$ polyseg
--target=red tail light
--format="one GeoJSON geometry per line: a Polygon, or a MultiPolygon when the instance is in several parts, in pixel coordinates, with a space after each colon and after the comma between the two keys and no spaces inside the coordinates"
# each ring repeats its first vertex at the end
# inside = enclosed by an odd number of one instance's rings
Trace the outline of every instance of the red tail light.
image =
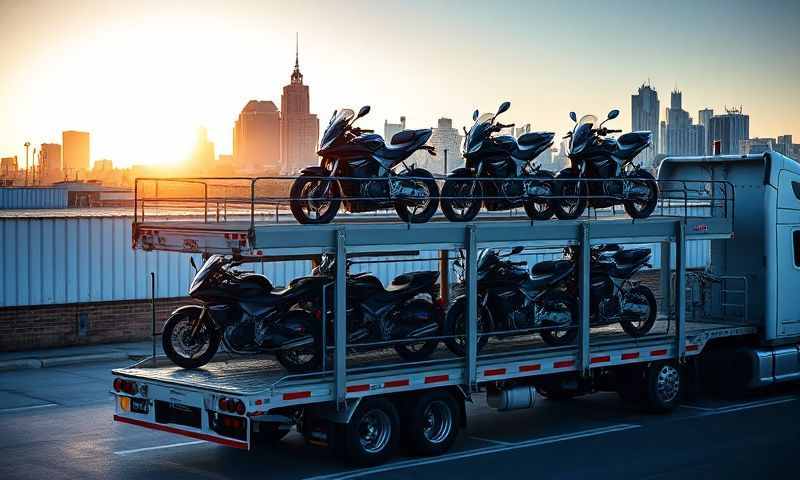
{"type": "Polygon", "coordinates": [[[123,385],[123,381],[119,378],[118,378],[114,380],[113,385],[114,389],[116,392],[120,392],[122,389],[123,385]]]}
{"type": "Polygon", "coordinates": [[[236,412],[240,415],[244,415],[246,410],[245,404],[240,400],[236,400],[236,412]]]}

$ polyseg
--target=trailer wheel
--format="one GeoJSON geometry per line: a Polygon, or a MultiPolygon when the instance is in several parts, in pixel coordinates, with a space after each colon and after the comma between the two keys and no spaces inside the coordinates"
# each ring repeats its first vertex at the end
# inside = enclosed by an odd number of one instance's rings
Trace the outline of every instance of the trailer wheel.
{"type": "Polygon", "coordinates": [[[416,455],[431,456],[443,454],[451,448],[458,436],[460,424],[460,407],[451,394],[443,389],[422,394],[411,402],[405,438],[408,446],[416,455]]]}
{"type": "Polygon", "coordinates": [[[647,407],[650,411],[657,413],[665,413],[674,409],[680,401],[680,396],[683,386],[683,381],[681,369],[677,366],[671,363],[653,363],[648,367],[646,375],[647,385],[646,395],[647,407]]]}
{"type": "Polygon", "coordinates": [[[399,419],[395,406],[388,400],[381,398],[363,400],[346,425],[338,425],[337,438],[335,440],[337,453],[343,456],[348,462],[362,466],[369,466],[383,463],[393,454],[396,449],[398,441],[399,419]]]}

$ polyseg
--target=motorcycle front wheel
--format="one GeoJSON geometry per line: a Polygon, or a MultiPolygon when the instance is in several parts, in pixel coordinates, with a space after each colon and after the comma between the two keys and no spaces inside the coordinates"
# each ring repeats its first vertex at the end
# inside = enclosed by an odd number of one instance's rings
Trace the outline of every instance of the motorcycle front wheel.
{"type": "MultiPolygon", "coordinates": [[[[445,339],[445,343],[450,351],[456,355],[463,356],[466,354],[467,343],[466,336],[466,328],[467,306],[465,298],[460,298],[451,306],[446,315],[443,327],[443,334],[451,337],[445,339]]],[[[478,305],[477,331],[485,335],[478,336],[477,347],[479,353],[488,342],[489,336],[484,334],[493,330],[493,322],[491,313],[487,307],[478,305]]]]}
{"type": "Polygon", "coordinates": [[[291,373],[306,373],[316,371],[321,367],[321,358],[322,349],[321,334],[314,321],[313,317],[306,312],[296,313],[301,311],[293,309],[291,322],[294,329],[312,334],[314,340],[312,344],[277,351],[275,355],[280,364],[291,373]]]}
{"type": "Polygon", "coordinates": [[[561,220],[573,220],[579,218],[583,213],[587,207],[588,201],[586,197],[587,191],[586,186],[586,182],[580,182],[577,174],[570,170],[565,170],[556,175],[555,190],[557,198],[553,201],[553,209],[557,218],[561,220]]]}
{"type": "Polygon", "coordinates": [[[550,330],[544,330],[539,333],[546,344],[552,346],[564,346],[574,343],[578,335],[578,317],[579,313],[577,300],[565,294],[562,294],[548,302],[562,302],[571,313],[571,320],[569,325],[558,328],[554,328],[550,330]]]}
{"type": "Polygon", "coordinates": [[[643,312],[639,314],[622,314],[620,324],[624,331],[632,337],[640,337],[645,335],[651,330],[655,323],[657,314],[657,303],[654,295],[650,289],[643,285],[639,285],[625,292],[626,301],[632,302],[636,302],[642,305],[647,305],[647,313],[643,312]]]}
{"type": "Polygon", "coordinates": [[[207,316],[199,318],[203,311],[198,307],[174,312],[165,323],[162,334],[162,344],[164,352],[171,361],[180,367],[188,369],[198,368],[208,363],[217,352],[221,339],[220,334],[207,316]],[[193,327],[196,321],[202,322],[196,334],[192,335],[193,327]]]}
{"type": "Polygon", "coordinates": [[[653,212],[657,205],[659,189],[654,177],[647,171],[639,169],[633,172],[630,176],[644,180],[626,180],[636,186],[646,188],[648,192],[644,198],[640,198],[624,201],[624,208],[627,214],[632,218],[637,219],[641,219],[649,217],[653,212]]]}
{"type": "MultiPolygon", "coordinates": [[[[439,340],[428,340],[419,342],[408,342],[404,341],[395,345],[395,350],[401,358],[407,361],[423,361],[430,357],[439,344],[439,340]]],[[[435,316],[434,307],[432,303],[423,299],[415,299],[408,303],[407,306],[417,304],[430,312],[430,320],[434,320],[435,316]]],[[[426,336],[434,337],[442,334],[438,330],[436,332],[426,336]]]]}
{"type": "Polygon", "coordinates": [[[475,218],[481,209],[482,201],[482,188],[480,182],[475,181],[446,179],[442,190],[441,209],[447,219],[454,222],[465,222],[470,221],[475,218]]]}
{"type": "Polygon", "coordinates": [[[406,181],[414,182],[415,186],[426,191],[425,198],[417,201],[411,200],[397,200],[395,203],[395,209],[400,219],[407,223],[424,223],[428,221],[432,218],[439,206],[439,188],[432,174],[426,170],[422,169],[412,169],[405,176],[414,178],[406,181]]]}
{"type": "Polygon", "coordinates": [[[299,224],[323,224],[331,222],[338,212],[341,202],[341,195],[337,181],[322,179],[318,174],[303,174],[294,181],[290,190],[290,210],[299,224]]]}

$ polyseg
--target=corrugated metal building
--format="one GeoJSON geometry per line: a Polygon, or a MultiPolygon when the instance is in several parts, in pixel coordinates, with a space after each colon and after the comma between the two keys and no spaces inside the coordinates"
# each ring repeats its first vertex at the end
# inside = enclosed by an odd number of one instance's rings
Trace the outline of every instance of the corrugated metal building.
{"type": "MultiPolygon", "coordinates": [[[[12,217],[0,218],[0,307],[11,307],[146,299],[150,297],[149,271],[157,275],[157,298],[185,297],[193,273],[187,254],[131,250],[131,216],[88,217],[16,218],[12,217]]],[[[385,257],[377,258],[378,262],[362,263],[367,259],[357,259],[353,271],[373,271],[385,284],[404,271],[437,269],[438,251],[421,252],[422,261],[383,263],[379,260],[396,260],[385,257]]],[[[292,279],[310,272],[310,261],[289,261],[291,262],[251,264],[246,268],[266,275],[276,286],[285,285],[292,279]]],[[[709,245],[707,241],[689,242],[687,262],[689,267],[704,267],[709,257],[709,245]]],[[[519,256],[531,264],[558,256],[559,252],[552,250],[539,253],[527,253],[519,256]]],[[[659,245],[644,245],[654,250],[653,268],[660,268],[659,245]]]]}
{"type": "Polygon", "coordinates": [[[0,209],[46,209],[67,208],[68,204],[68,192],[66,188],[39,187],[4,187],[0,189],[0,209]]]}

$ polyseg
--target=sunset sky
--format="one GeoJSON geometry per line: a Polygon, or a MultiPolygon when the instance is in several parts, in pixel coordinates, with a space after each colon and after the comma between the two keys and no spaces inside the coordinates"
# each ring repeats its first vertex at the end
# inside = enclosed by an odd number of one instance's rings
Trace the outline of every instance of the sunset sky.
{"type": "Polygon", "coordinates": [[[92,159],[111,158],[116,165],[176,163],[189,154],[198,126],[206,126],[218,153],[231,153],[233,122],[248,99],[272,100],[279,106],[281,87],[288,82],[294,60],[295,31],[300,34],[300,66],[311,91],[312,112],[319,114],[323,128],[334,107],[372,105],[372,112],[360,125],[382,131],[384,119],[396,122],[404,114],[411,128],[432,127],[439,116],[450,116],[459,127],[468,124],[473,109],[492,110],[504,99],[513,103],[503,122],[532,123],[535,129],[563,131],[569,127],[568,112],[604,114],[610,108],[621,107],[622,114],[615,127],[630,129],[630,95],[648,78],[658,90],[663,110],[675,85],[683,91],[684,107],[696,119],[699,108],[742,105],[751,118],[751,136],[773,136],[789,133],[800,143],[800,1],[759,0],[623,1],[406,1],[402,2],[270,0],[212,2],[0,0],[0,156],[17,155],[24,160],[23,143],[60,142],[62,129],[91,131],[92,159]]]}

